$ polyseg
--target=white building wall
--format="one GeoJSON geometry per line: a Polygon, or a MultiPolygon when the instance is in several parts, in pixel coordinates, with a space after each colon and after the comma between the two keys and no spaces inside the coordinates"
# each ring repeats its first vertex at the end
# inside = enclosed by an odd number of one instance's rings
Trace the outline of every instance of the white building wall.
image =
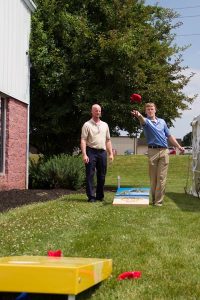
{"type": "Polygon", "coordinates": [[[146,145],[140,145],[138,146],[137,147],[137,154],[146,154],[148,150],[148,146],[146,145]]]}
{"type": "Polygon", "coordinates": [[[29,103],[30,78],[29,73],[29,57],[28,55],[31,18],[31,4],[34,8],[33,1],[23,0],[0,0],[0,92],[26,103],[29,103]],[[27,5],[30,4],[30,7],[27,5]]]}
{"type": "Polygon", "coordinates": [[[136,140],[138,140],[133,138],[121,136],[119,137],[111,137],[112,147],[114,149],[116,149],[118,155],[124,155],[124,152],[127,150],[132,150],[135,154],[136,152],[136,140]]]}

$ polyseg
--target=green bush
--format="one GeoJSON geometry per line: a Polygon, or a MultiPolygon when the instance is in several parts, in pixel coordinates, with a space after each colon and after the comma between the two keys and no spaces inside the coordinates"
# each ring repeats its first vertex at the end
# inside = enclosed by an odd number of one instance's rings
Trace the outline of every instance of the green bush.
{"type": "Polygon", "coordinates": [[[46,161],[46,157],[42,156],[38,156],[37,160],[30,157],[29,162],[29,188],[49,188],[50,184],[48,180],[47,182],[46,180],[43,173],[42,167],[45,163],[46,161]]]}
{"type": "Polygon", "coordinates": [[[85,170],[80,156],[73,156],[62,154],[60,155],[51,157],[47,160],[43,159],[36,162],[31,161],[30,166],[30,182],[32,182],[32,188],[42,188],[46,187],[51,188],[68,188],[77,190],[84,184],[85,180],[85,170]]]}

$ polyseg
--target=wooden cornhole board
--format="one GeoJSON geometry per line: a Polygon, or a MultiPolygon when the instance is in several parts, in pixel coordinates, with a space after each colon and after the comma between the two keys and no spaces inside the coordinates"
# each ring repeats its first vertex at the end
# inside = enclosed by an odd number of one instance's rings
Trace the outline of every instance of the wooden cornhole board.
{"type": "Polygon", "coordinates": [[[149,205],[149,197],[150,189],[148,188],[143,187],[139,188],[130,188],[132,187],[123,188],[119,187],[117,190],[117,191],[114,198],[113,205],[141,205],[141,206],[145,205],[149,205]]]}
{"type": "Polygon", "coordinates": [[[110,259],[89,258],[67,257],[24,256],[23,256],[14,256],[10,257],[0,257],[0,292],[20,292],[35,293],[58,294],[66,294],[70,300],[75,299],[75,295],[91,287],[105,279],[108,278],[112,271],[112,260],[110,259]]]}

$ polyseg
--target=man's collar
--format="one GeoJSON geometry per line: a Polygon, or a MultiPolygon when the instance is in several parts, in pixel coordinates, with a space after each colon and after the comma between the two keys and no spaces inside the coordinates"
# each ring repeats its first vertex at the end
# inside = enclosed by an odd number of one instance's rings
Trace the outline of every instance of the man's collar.
{"type": "Polygon", "coordinates": [[[146,118],[155,123],[159,122],[159,118],[155,117],[155,119],[153,120],[149,117],[146,118]]]}
{"type": "Polygon", "coordinates": [[[100,123],[101,122],[100,118],[98,122],[95,122],[92,117],[90,120],[94,125],[95,123],[95,125],[100,123]]]}

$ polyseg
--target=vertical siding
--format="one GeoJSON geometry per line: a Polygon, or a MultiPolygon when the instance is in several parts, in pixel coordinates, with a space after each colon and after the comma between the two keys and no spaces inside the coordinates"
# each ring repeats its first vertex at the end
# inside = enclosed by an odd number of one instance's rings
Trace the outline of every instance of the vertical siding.
{"type": "Polygon", "coordinates": [[[4,93],[10,96],[26,103],[29,103],[29,58],[27,54],[29,47],[29,41],[31,17],[31,13],[24,1],[20,0],[0,0],[0,69],[0,92],[4,93]]]}

